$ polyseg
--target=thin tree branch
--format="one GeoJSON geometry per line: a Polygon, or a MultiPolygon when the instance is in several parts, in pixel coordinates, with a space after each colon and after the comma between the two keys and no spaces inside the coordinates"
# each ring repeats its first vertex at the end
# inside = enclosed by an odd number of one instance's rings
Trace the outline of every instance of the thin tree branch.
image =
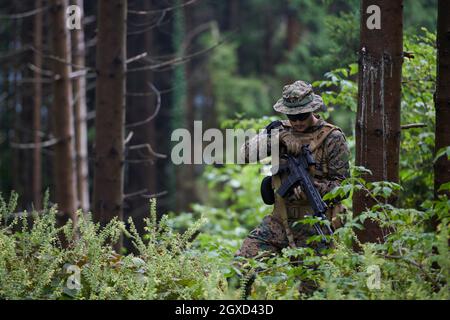
{"type": "Polygon", "coordinates": [[[161,95],[159,91],[152,83],[147,83],[157,96],[157,103],[156,108],[153,114],[146,119],[141,121],[126,125],[126,128],[133,128],[147,123],[154,119],[158,114],[160,110],[161,106],[161,95]]]}
{"type": "Polygon", "coordinates": [[[184,63],[188,61],[192,58],[206,53],[213,50],[220,45],[226,41],[226,39],[223,39],[217,43],[209,48],[203,49],[189,55],[186,55],[182,57],[177,57],[170,60],[159,63],[153,65],[149,65],[141,67],[133,68],[127,70],[127,73],[142,71],[153,70],[158,69],[169,66],[174,67],[180,64],[184,63]]]}
{"type": "Polygon", "coordinates": [[[428,126],[424,123],[415,123],[411,124],[401,125],[401,129],[403,130],[405,129],[418,128],[426,127],[428,126]]]}
{"type": "Polygon", "coordinates": [[[168,193],[168,191],[163,191],[161,192],[149,195],[142,195],[140,196],[147,199],[156,198],[169,194],[168,193]]]}
{"type": "Polygon", "coordinates": [[[28,62],[27,66],[30,70],[34,72],[42,75],[45,76],[52,78],[55,76],[53,72],[49,70],[45,70],[34,65],[35,64],[29,63],[28,62]]]}
{"type": "Polygon", "coordinates": [[[48,9],[50,7],[48,6],[43,6],[45,7],[38,8],[25,12],[13,14],[0,14],[0,19],[20,19],[30,17],[35,15],[48,9]]]}
{"type": "Polygon", "coordinates": [[[189,0],[184,3],[179,5],[178,5],[162,9],[145,11],[129,10],[128,11],[129,14],[140,15],[149,15],[162,12],[169,12],[179,8],[183,8],[184,7],[192,4],[198,1],[199,0],[189,0]]]}
{"type": "Polygon", "coordinates": [[[132,193],[126,194],[124,194],[124,199],[126,199],[132,197],[133,197],[144,194],[144,193],[148,192],[148,189],[143,189],[132,193]]]}
{"type": "Polygon", "coordinates": [[[147,144],[134,145],[129,147],[128,146],[129,150],[135,150],[144,149],[148,151],[150,155],[151,155],[157,158],[161,158],[163,159],[167,158],[167,155],[161,154],[156,152],[152,149],[151,145],[147,143],[147,144]]]}
{"type": "Polygon", "coordinates": [[[53,146],[63,140],[54,138],[47,141],[42,142],[38,143],[20,143],[10,142],[10,146],[13,148],[18,149],[29,149],[44,148],[53,146]]]}
{"type": "Polygon", "coordinates": [[[129,64],[133,62],[137,61],[146,57],[148,53],[146,52],[145,52],[128,59],[127,58],[126,64],[129,64]]]}
{"type": "Polygon", "coordinates": [[[124,145],[128,144],[131,140],[134,135],[134,132],[132,131],[130,131],[128,135],[124,141],[124,145]]]}

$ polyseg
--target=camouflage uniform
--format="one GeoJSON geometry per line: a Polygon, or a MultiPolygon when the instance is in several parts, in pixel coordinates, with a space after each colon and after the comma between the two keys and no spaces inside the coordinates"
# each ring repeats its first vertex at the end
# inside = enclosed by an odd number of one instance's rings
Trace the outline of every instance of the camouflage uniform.
{"type": "MultiPolygon", "coordinates": [[[[317,115],[314,116],[319,119],[315,125],[310,127],[301,133],[295,132],[288,120],[281,121],[277,127],[280,141],[280,155],[284,152],[294,153],[298,152],[303,144],[309,144],[313,146],[312,151],[316,164],[313,176],[316,187],[322,196],[340,184],[349,174],[349,151],[344,133],[338,128],[326,122],[317,115]]],[[[280,204],[275,202],[273,213],[265,217],[260,225],[250,233],[243,243],[236,255],[246,257],[255,257],[263,251],[274,253],[280,252],[283,248],[288,247],[288,241],[286,233],[286,227],[278,213],[280,204]]],[[[306,199],[299,200],[292,196],[282,200],[285,204],[289,228],[297,247],[304,247],[308,238],[315,234],[313,227],[301,224],[291,225],[307,214],[312,214],[312,210],[306,199]]],[[[258,159],[251,154],[256,152],[261,144],[267,144],[267,149],[270,153],[270,142],[267,132],[263,132],[244,144],[241,149],[242,156],[248,164],[249,159],[258,159]]],[[[297,94],[299,99],[309,92],[312,96],[312,87],[303,81],[298,81],[292,85],[284,87],[283,98],[297,94]]],[[[334,227],[340,226],[335,216],[342,208],[337,202],[329,204],[330,209],[327,214],[334,227]]],[[[303,108],[307,113],[318,109],[323,103],[319,96],[313,95],[314,99],[303,108]]],[[[278,111],[289,114],[290,109],[279,102],[273,107],[278,111]]],[[[320,249],[323,244],[317,243],[311,246],[316,249],[320,249]]],[[[286,177],[285,173],[279,178],[282,182],[286,177]]]]}

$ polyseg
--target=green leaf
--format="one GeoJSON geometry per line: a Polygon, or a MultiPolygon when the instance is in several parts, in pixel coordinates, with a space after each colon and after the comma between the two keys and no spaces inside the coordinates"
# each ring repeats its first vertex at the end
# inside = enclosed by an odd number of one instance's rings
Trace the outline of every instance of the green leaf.
{"type": "Polygon", "coordinates": [[[450,146],[449,146],[439,149],[437,153],[435,158],[434,158],[433,162],[435,162],[441,157],[446,154],[448,159],[450,160],[450,146]]]}
{"type": "Polygon", "coordinates": [[[438,191],[443,191],[450,190],[450,182],[448,182],[443,184],[439,187],[438,191]]]}
{"type": "Polygon", "coordinates": [[[393,190],[389,187],[386,187],[386,186],[382,188],[383,195],[386,197],[389,197],[391,195],[392,191],[393,190]]]}
{"type": "Polygon", "coordinates": [[[358,73],[358,64],[354,63],[349,65],[350,69],[350,75],[354,75],[358,73]]]}

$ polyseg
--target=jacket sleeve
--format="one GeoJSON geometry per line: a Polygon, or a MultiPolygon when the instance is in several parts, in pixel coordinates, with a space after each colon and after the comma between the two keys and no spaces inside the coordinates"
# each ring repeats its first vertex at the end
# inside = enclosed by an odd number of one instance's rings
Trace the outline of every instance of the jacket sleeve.
{"type": "MultiPolygon", "coordinates": [[[[266,129],[264,131],[259,133],[259,134],[248,140],[241,146],[240,151],[240,161],[244,163],[253,163],[261,160],[266,157],[271,155],[271,140],[278,142],[278,139],[271,139],[271,135],[268,134],[266,129]]],[[[278,131],[282,128],[281,124],[273,128],[271,134],[275,136],[278,135],[278,131]]],[[[278,147],[277,143],[274,147],[278,147]]]]}
{"type": "Polygon", "coordinates": [[[315,184],[322,196],[324,195],[340,184],[342,180],[346,179],[350,176],[349,161],[350,152],[348,146],[345,136],[341,131],[335,130],[328,136],[324,142],[324,154],[326,158],[328,171],[326,178],[316,181],[315,184]]]}

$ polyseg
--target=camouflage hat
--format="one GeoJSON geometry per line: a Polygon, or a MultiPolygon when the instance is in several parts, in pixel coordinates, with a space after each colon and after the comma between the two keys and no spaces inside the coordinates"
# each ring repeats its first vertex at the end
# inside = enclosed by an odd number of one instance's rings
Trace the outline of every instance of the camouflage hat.
{"type": "Polygon", "coordinates": [[[313,112],[319,109],[323,106],[323,99],[318,95],[314,95],[312,85],[304,81],[299,80],[292,84],[284,86],[282,96],[273,107],[275,111],[285,114],[292,115],[304,113],[313,112]]]}

